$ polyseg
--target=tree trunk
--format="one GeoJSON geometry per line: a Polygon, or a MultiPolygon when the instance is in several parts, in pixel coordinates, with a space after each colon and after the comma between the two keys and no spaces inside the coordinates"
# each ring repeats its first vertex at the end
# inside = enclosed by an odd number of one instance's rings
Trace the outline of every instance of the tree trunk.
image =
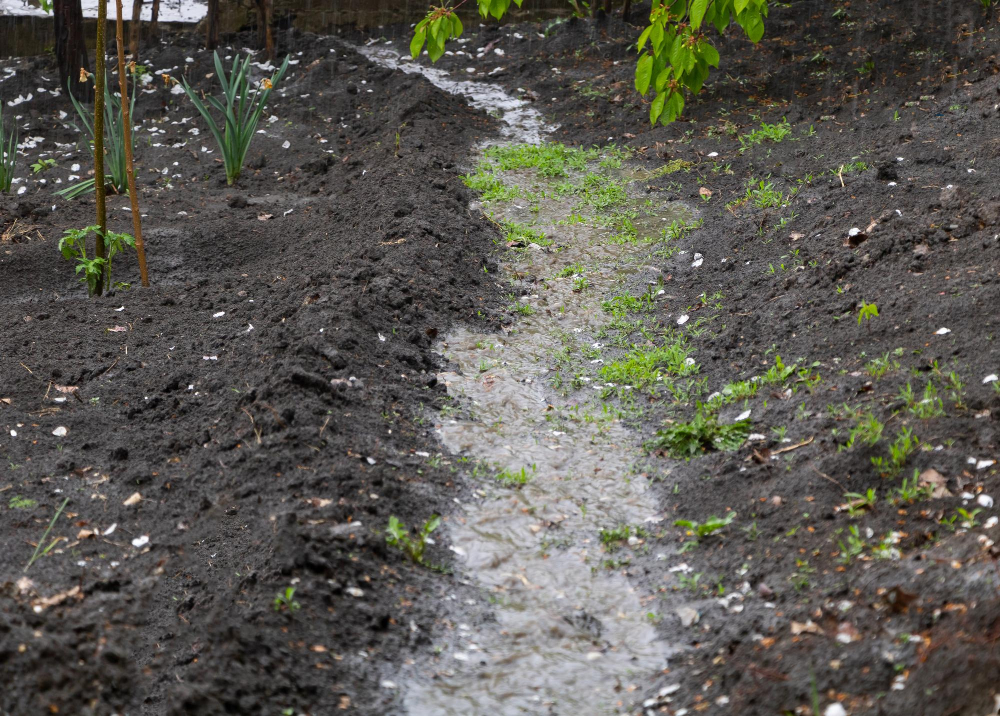
{"type": "Polygon", "coordinates": [[[152,0],[151,17],[149,28],[149,36],[154,42],[158,40],[159,31],[158,24],[158,19],[160,3],[160,0],[152,0]]]}
{"type": "Polygon", "coordinates": [[[55,50],[62,89],[68,88],[80,101],[89,101],[92,96],[90,83],[85,78],[80,79],[81,69],[88,70],[87,52],[84,39],[81,4],[80,0],[54,0],[53,13],[55,28],[55,50]]]}
{"type": "Polygon", "coordinates": [[[219,12],[220,0],[208,0],[207,12],[206,35],[206,48],[210,50],[217,49],[219,42],[219,12]]]}
{"type": "Polygon", "coordinates": [[[143,4],[143,0],[133,0],[132,7],[132,19],[130,23],[130,28],[129,51],[133,60],[137,61],[138,57],[140,38],[141,22],[140,18],[143,4]]]}
{"type": "Polygon", "coordinates": [[[628,22],[630,14],[631,8],[631,0],[624,0],[623,13],[622,17],[623,21],[628,22]]]}
{"type": "Polygon", "coordinates": [[[273,62],[275,59],[275,51],[271,24],[273,5],[273,0],[255,0],[258,13],[258,44],[264,48],[268,59],[273,62]]]}

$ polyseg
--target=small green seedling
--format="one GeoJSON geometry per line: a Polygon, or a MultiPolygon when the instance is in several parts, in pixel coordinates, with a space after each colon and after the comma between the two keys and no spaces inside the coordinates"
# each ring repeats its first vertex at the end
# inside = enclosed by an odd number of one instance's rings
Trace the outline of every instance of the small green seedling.
{"type": "Polygon", "coordinates": [[[61,538],[56,538],[46,547],[43,546],[60,515],[61,515],[69,501],[69,498],[65,498],[63,502],[55,513],[47,528],[40,539],[32,556],[23,571],[26,572],[38,558],[47,554],[54,548],[61,538]]]}
{"type": "Polygon", "coordinates": [[[879,316],[878,308],[875,303],[867,303],[862,300],[858,315],[858,323],[859,327],[864,322],[870,332],[871,327],[870,320],[879,316]]]}
{"type": "Polygon", "coordinates": [[[865,510],[869,510],[873,509],[877,501],[877,495],[874,488],[870,488],[863,494],[851,492],[845,493],[844,497],[848,501],[847,505],[849,514],[853,517],[859,516],[865,510]]]}
{"type": "Polygon", "coordinates": [[[844,564],[850,564],[854,559],[862,554],[866,547],[865,541],[860,537],[860,533],[857,525],[850,525],[849,532],[846,544],[842,541],[837,542],[841,553],[839,559],[844,564]]]}
{"type": "Polygon", "coordinates": [[[285,588],[284,592],[277,595],[274,599],[273,606],[275,611],[286,611],[291,614],[299,610],[301,607],[300,603],[293,598],[296,591],[295,587],[290,586],[285,588]]]}
{"type": "Polygon", "coordinates": [[[440,526],[441,520],[440,516],[434,515],[426,521],[416,538],[411,537],[404,524],[394,516],[390,516],[386,532],[386,542],[391,546],[398,548],[414,562],[422,565],[425,550],[430,534],[440,526]]]}
{"type": "Polygon", "coordinates": [[[35,174],[41,173],[48,169],[55,167],[57,163],[55,159],[49,158],[40,158],[36,163],[31,164],[32,173],[35,174]]]}
{"type": "Polygon", "coordinates": [[[128,234],[107,231],[102,233],[99,226],[94,225],[81,229],[72,229],[66,230],[58,245],[59,250],[66,260],[76,260],[76,274],[84,273],[80,280],[87,285],[89,295],[95,295],[103,274],[106,290],[112,286],[111,273],[113,257],[128,247],[135,248],[135,238],[128,234]],[[89,258],[86,251],[87,238],[91,233],[104,236],[106,256],[89,258]]]}
{"type": "Polygon", "coordinates": [[[682,527],[686,529],[690,535],[694,537],[696,542],[703,538],[708,536],[728,525],[732,523],[736,516],[736,512],[729,512],[723,519],[715,516],[711,516],[703,523],[683,519],[674,521],[674,525],[682,527]]]}

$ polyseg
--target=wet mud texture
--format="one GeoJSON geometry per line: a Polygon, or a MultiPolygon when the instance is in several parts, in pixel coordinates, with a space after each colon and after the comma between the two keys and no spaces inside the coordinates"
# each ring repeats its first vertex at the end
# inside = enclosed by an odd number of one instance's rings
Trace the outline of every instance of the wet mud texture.
{"type": "MultiPolygon", "coordinates": [[[[62,230],[93,224],[93,196],[70,203],[52,196],[55,180],[87,171],[89,154],[69,145],[80,137],[58,117],[73,111],[68,99],[37,91],[55,71],[44,58],[10,62],[18,73],[0,84],[3,101],[33,92],[33,101],[4,109],[59,167],[28,179],[26,194],[0,199],[0,399],[0,550],[0,712],[86,714],[352,713],[387,714],[395,690],[389,679],[403,655],[425,652],[447,613],[440,597],[463,591],[451,576],[413,565],[385,544],[383,530],[391,514],[414,526],[462,494],[447,469],[430,465],[414,451],[439,452],[427,419],[445,394],[431,343],[455,321],[492,325],[491,225],[468,210],[469,196],[457,174],[470,146],[494,132],[496,122],[422,82],[377,68],[341,44],[297,34],[286,39],[295,61],[256,135],[240,185],[227,189],[218,149],[186,97],[171,93],[158,76],[136,106],[138,179],[152,289],[139,289],[134,256],[116,258],[114,279],[134,286],[91,301],[56,248],[62,230]],[[51,551],[23,572],[53,515],[66,497],[70,500],[44,543],[60,538],[51,551]],[[292,585],[299,610],[275,609],[274,597],[292,585]]],[[[205,91],[217,91],[210,56],[182,36],[142,57],[150,68],[185,75],[205,91]]],[[[125,197],[109,198],[109,223],[113,230],[132,231],[125,197]]],[[[447,566],[447,550],[429,546],[429,560],[447,566]]]]}
{"type": "MultiPolygon", "coordinates": [[[[706,222],[676,244],[688,253],[663,260],[627,289],[637,296],[659,280],[666,294],[646,323],[672,327],[682,314],[707,320],[703,334],[691,338],[707,396],[731,382],[765,374],[777,355],[823,379],[811,389],[796,375],[785,387],[763,387],[749,403],[733,402],[720,412],[725,423],[749,407],[757,440],[733,453],[711,452],[686,463],[655,454],[645,468],[658,485],[666,522],[737,512],[735,523],[688,553],[674,553],[686,537],[679,528],[664,528],[635,550],[628,572],[648,590],[663,636],[685,650],[648,691],[653,713],[812,714],[814,690],[821,713],[878,714],[995,714],[999,678],[1000,598],[993,499],[999,498],[997,425],[1000,397],[986,378],[1000,372],[997,340],[1000,281],[997,51],[1000,46],[996,11],[984,16],[977,3],[795,3],[772,10],[765,40],[757,48],[736,37],[720,43],[723,65],[681,123],[650,129],[647,108],[631,87],[634,58],[626,49],[639,31],[615,20],[567,23],[538,38],[539,26],[486,30],[463,49],[469,54],[442,59],[444,66],[520,89],[559,129],[554,138],[569,143],[629,143],[653,169],[675,159],[691,165],[647,184],[651,197],[687,200],[706,222]],[[873,464],[906,427],[922,443],[895,476],[884,476],[873,464]],[[884,437],[875,445],[844,449],[856,420],[840,407],[845,403],[884,422],[884,437]],[[893,491],[930,469],[942,475],[947,496],[901,501],[893,491]],[[944,415],[923,420],[912,413],[899,393],[909,382],[919,402],[929,381],[938,391],[944,415]],[[786,206],[762,209],[736,202],[763,179],[785,195],[786,206]],[[791,135],[744,148],[738,138],[786,117],[791,135]],[[844,493],[863,493],[875,489],[876,505],[850,517],[844,493]],[[945,524],[959,509],[980,509],[972,528],[945,524]],[[857,322],[861,302],[876,302],[880,315],[866,327],[857,322]],[[857,557],[844,558],[852,525],[866,545],[857,557]],[[899,558],[878,559],[875,548],[886,539],[899,558]],[[883,375],[873,359],[889,362],[883,375]],[[700,584],[681,583],[699,573],[700,584]]],[[[694,409],[663,394],[642,403],[641,436],[648,440],[667,419],[687,421],[694,409]]]]}

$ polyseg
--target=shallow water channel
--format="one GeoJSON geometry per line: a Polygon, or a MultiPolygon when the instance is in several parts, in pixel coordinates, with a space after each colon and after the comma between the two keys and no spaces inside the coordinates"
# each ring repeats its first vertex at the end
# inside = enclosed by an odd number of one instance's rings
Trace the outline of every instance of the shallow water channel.
{"type": "MultiPolygon", "coordinates": [[[[496,623],[473,628],[460,624],[456,651],[443,655],[434,679],[423,666],[403,681],[403,702],[413,716],[437,714],[611,714],[628,712],[652,675],[665,667],[671,647],[659,641],[639,595],[601,544],[600,530],[630,525],[634,542],[636,526],[652,528],[662,519],[644,478],[632,475],[636,440],[601,402],[599,379],[575,376],[582,389],[565,398],[552,388],[554,350],[561,350],[584,363],[600,364],[595,334],[611,319],[600,304],[638,264],[627,259],[642,254],[643,248],[609,242],[610,229],[598,227],[593,221],[566,223],[575,200],[542,199],[534,211],[521,199],[490,207],[495,219],[530,223],[544,231],[550,246],[531,245],[507,252],[505,267],[509,279],[527,275],[547,279],[516,291],[518,304],[530,306],[510,333],[482,334],[461,327],[447,336],[438,347],[453,370],[440,376],[467,418],[443,417],[437,429],[444,447],[476,464],[477,500],[463,505],[448,521],[448,538],[458,556],[461,573],[483,589],[495,605],[496,623]],[[584,273],[558,277],[569,266],[584,273]]],[[[503,113],[506,140],[539,143],[547,130],[539,114],[495,85],[453,80],[445,73],[400,60],[387,50],[364,48],[364,53],[378,62],[410,72],[421,72],[440,88],[468,97],[472,104],[503,113]]],[[[680,206],[651,220],[663,223],[688,213],[680,206]]],[[[526,173],[504,176],[511,183],[530,183],[526,173]]]]}

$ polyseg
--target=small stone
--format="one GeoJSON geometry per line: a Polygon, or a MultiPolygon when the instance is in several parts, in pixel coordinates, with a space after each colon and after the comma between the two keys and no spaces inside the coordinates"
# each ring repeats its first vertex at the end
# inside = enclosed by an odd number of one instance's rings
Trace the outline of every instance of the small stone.
{"type": "Polygon", "coordinates": [[[345,589],[346,593],[357,598],[360,598],[364,596],[364,591],[359,588],[355,587],[349,587],[345,589]]]}
{"type": "Polygon", "coordinates": [[[840,703],[829,704],[823,713],[823,716],[847,716],[847,713],[845,709],[840,703]]]}
{"type": "Polygon", "coordinates": [[[52,431],[52,435],[59,437],[65,437],[68,432],[67,428],[63,426],[58,426],[52,431]]]}
{"type": "Polygon", "coordinates": [[[676,612],[681,621],[683,627],[689,627],[697,623],[700,618],[698,611],[690,607],[678,607],[676,612]]]}

